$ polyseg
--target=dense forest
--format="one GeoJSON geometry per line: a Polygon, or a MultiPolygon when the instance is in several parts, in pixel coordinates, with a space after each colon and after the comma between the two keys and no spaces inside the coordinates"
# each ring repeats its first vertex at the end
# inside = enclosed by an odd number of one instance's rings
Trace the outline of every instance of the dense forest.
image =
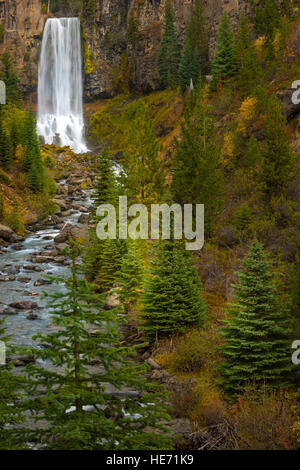
{"type": "MultiPolygon", "coordinates": [[[[126,40],[128,46],[113,77],[115,96],[84,103],[88,153],[77,155],[69,148],[40,141],[36,132],[35,95],[24,94],[13,60],[8,51],[3,52],[0,77],[6,83],[6,104],[0,107],[0,284],[7,286],[15,280],[4,269],[10,249],[54,221],[59,229],[53,244],[61,261],[67,267],[68,275],[47,275],[43,284],[51,324],[35,333],[33,347],[16,342],[11,330],[7,331],[15,306],[5,298],[5,290],[0,290],[0,339],[6,343],[6,365],[0,365],[0,450],[36,449],[41,450],[300,450],[300,267],[299,238],[300,216],[299,107],[294,98],[297,88],[291,85],[300,78],[300,4],[292,0],[249,1],[249,12],[240,14],[238,24],[233,25],[229,14],[224,10],[213,50],[210,43],[209,24],[202,0],[195,0],[183,42],[179,36],[173,1],[165,2],[163,31],[156,60],[159,89],[143,95],[134,88],[140,65],[136,55],[143,34],[134,10],[128,13],[126,40]],[[103,204],[114,205],[119,216],[119,198],[126,196],[129,205],[143,204],[147,209],[156,204],[205,204],[204,248],[188,252],[185,241],[177,239],[173,217],[168,240],[149,240],[140,227],[138,240],[119,236],[100,240],[95,229],[102,218],[96,209],[103,204]],[[80,209],[84,227],[79,233],[63,221],[68,215],[70,196],[77,189],[92,195],[88,211],[80,209]],[[48,283],[57,288],[47,292],[48,283]]],[[[91,28],[95,28],[96,0],[54,0],[41,2],[42,11],[50,17],[70,11],[91,28]]],[[[92,62],[82,31],[83,73],[88,76],[92,62]]],[[[50,252],[43,252],[41,258],[52,263],[50,252]]]]}

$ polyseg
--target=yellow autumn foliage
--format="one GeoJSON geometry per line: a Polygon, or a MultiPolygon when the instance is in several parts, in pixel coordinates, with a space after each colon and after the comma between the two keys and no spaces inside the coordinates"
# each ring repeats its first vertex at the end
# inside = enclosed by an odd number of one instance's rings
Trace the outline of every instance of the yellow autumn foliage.
{"type": "Polygon", "coordinates": [[[248,123],[254,118],[256,110],[257,100],[256,98],[252,97],[247,97],[243,102],[241,105],[239,112],[238,121],[238,130],[244,134],[245,136],[246,132],[246,128],[248,123]]]}
{"type": "Polygon", "coordinates": [[[220,161],[222,165],[226,168],[229,168],[232,164],[232,159],[233,161],[235,147],[234,142],[234,136],[233,132],[229,132],[224,135],[224,141],[221,153],[221,157],[220,161]]]}

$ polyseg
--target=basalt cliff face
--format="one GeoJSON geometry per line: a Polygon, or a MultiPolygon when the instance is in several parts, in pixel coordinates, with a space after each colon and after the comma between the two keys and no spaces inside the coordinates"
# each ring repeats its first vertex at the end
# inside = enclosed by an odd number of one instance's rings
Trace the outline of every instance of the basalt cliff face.
{"type": "MultiPolygon", "coordinates": [[[[120,65],[125,54],[131,59],[133,55],[136,65],[135,86],[138,90],[146,92],[157,89],[159,85],[156,64],[163,28],[164,8],[167,0],[96,0],[96,12],[93,20],[82,17],[83,31],[83,46],[85,65],[85,98],[90,100],[114,95],[116,91],[116,78],[119,73],[120,65]],[[129,14],[133,10],[140,29],[140,39],[136,50],[132,51],[127,43],[126,36],[129,14]]],[[[0,22],[3,28],[3,36],[0,46],[0,53],[7,48],[10,53],[19,74],[24,91],[29,92],[36,88],[39,53],[44,25],[47,15],[42,12],[41,0],[0,0],[0,22]]],[[[248,0],[206,0],[204,3],[209,25],[210,35],[210,48],[213,52],[219,22],[223,11],[227,10],[234,26],[242,9],[247,8],[248,0]]],[[[178,34],[181,42],[183,42],[185,30],[191,15],[193,0],[173,0],[174,9],[177,21],[178,34]]],[[[61,12],[59,16],[72,16],[75,12],[69,11],[61,12]]]]}

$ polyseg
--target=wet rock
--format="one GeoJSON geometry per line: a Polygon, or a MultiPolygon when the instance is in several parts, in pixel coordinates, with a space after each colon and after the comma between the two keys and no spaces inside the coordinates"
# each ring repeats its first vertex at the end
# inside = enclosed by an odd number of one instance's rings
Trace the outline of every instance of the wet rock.
{"type": "Polygon", "coordinates": [[[15,279],[15,276],[11,275],[3,275],[5,276],[0,276],[0,282],[10,282],[15,281],[16,277],[15,279]]]}
{"type": "Polygon", "coordinates": [[[65,201],[64,200],[55,198],[54,200],[53,198],[53,203],[54,203],[59,206],[62,211],[64,211],[68,209],[68,207],[65,201]]]}
{"type": "Polygon", "coordinates": [[[54,256],[47,256],[39,255],[35,257],[35,261],[36,263],[45,264],[51,262],[55,261],[54,260],[54,256]]]}
{"type": "Polygon", "coordinates": [[[68,247],[67,243],[60,243],[62,244],[57,244],[56,247],[57,251],[60,252],[64,250],[68,247]]]}
{"type": "Polygon", "coordinates": [[[35,281],[34,286],[36,287],[40,287],[42,286],[51,284],[51,281],[49,280],[44,279],[40,279],[40,280],[35,281]]]}
{"type": "Polygon", "coordinates": [[[0,315],[9,316],[17,315],[18,313],[17,311],[9,307],[8,307],[1,310],[0,311],[0,315]]]}
{"type": "Polygon", "coordinates": [[[14,241],[16,236],[16,235],[12,229],[7,226],[0,224],[0,238],[2,238],[7,241],[14,241]]]}
{"type": "Polygon", "coordinates": [[[11,362],[13,363],[15,367],[24,367],[28,364],[30,363],[34,363],[35,361],[33,357],[25,356],[14,356],[10,358],[7,358],[7,362],[11,362]]]}
{"type": "Polygon", "coordinates": [[[7,266],[6,272],[9,274],[14,275],[19,273],[20,272],[20,268],[17,266],[14,267],[12,266],[8,267],[7,266]]]}
{"type": "Polygon", "coordinates": [[[61,213],[62,217],[69,217],[71,214],[71,210],[67,210],[61,213]]]}
{"type": "Polygon", "coordinates": [[[37,303],[31,301],[25,300],[21,301],[19,301],[11,303],[9,306],[12,308],[19,310],[30,310],[37,309],[39,308],[37,303]]]}
{"type": "Polygon", "coordinates": [[[82,213],[79,218],[78,221],[78,223],[85,224],[87,224],[89,220],[89,214],[87,213],[82,213]]]}
{"type": "Polygon", "coordinates": [[[19,277],[17,280],[18,282],[23,283],[25,284],[30,282],[31,280],[31,278],[27,277],[19,277]]]}
{"type": "Polygon", "coordinates": [[[39,318],[37,314],[31,312],[26,318],[29,320],[33,321],[38,319],[39,318]]]}

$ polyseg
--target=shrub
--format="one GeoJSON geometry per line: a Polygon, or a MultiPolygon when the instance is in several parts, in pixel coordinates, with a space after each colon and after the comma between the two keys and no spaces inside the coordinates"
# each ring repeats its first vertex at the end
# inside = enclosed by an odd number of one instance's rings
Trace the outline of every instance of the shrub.
{"type": "Polygon", "coordinates": [[[235,416],[236,430],[236,437],[239,450],[279,450],[296,449],[297,445],[295,437],[293,434],[293,414],[290,408],[290,405],[283,392],[278,393],[263,391],[259,392],[255,387],[250,387],[239,402],[239,410],[235,416]]]}

